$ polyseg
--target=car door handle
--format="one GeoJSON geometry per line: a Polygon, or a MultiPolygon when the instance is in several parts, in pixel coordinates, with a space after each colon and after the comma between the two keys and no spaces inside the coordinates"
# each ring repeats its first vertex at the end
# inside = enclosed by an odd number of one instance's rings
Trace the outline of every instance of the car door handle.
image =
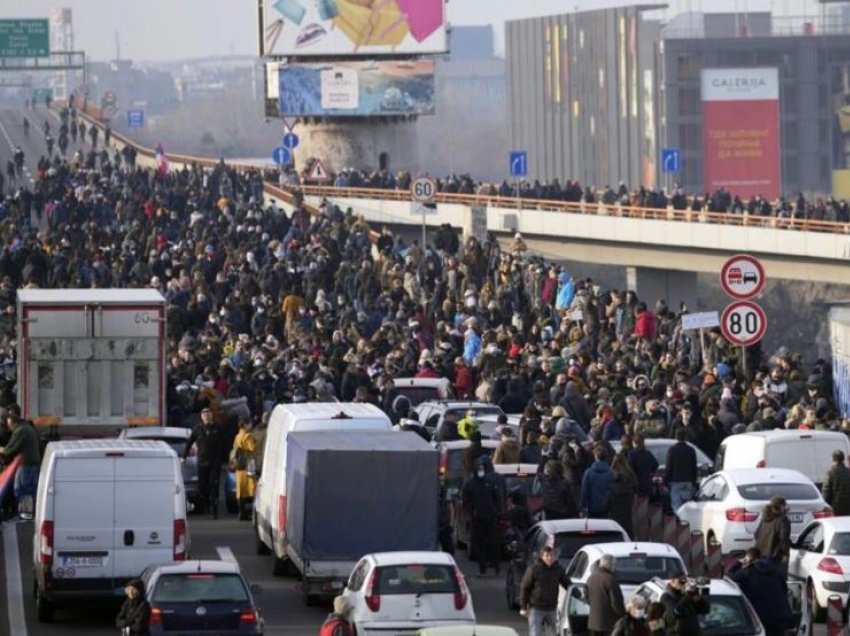
{"type": "Polygon", "coordinates": [[[133,546],[135,539],[134,532],[131,530],[125,530],[124,535],[124,546],[133,546]]]}

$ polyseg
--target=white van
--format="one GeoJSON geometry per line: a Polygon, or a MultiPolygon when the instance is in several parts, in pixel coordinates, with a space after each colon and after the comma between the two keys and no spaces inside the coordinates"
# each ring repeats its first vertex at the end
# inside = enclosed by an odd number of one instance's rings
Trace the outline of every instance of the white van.
{"type": "Polygon", "coordinates": [[[729,436],[720,445],[715,462],[715,471],[739,468],[764,467],[793,469],[802,472],[820,488],[824,478],[831,465],[833,451],[840,450],[844,452],[846,458],[850,459],[850,441],[846,435],[840,432],[795,429],[752,432],[729,436]]]}
{"type": "Polygon", "coordinates": [[[162,441],[113,439],[96,439],[48,443],[40,471],[34,524],[33,563],[38,618],[40,622],[51,622],[56,604],[80,598],[122,597],[124,585],[151,564],[185,560],[189,544],[185,496],[181,466],[175,451],[162,441]]]}
{"type": "Polygon", "coordinates": [[[256,486],[254,501],[254,524],[257,537],[257,553],[262,554],[274,553],[274,574],[279,575],[284,574],[286,555],[286,538],[283,529],[286,512],[286,440],[289,433],[297,431],[317,431],[350,430],[354,432],[367,430],[392,431],[392,423],[388,416],[376,406],[364,403],[302,403],[298,404],[278,404],[272,412],[266,432],[262,471],[256,486]]]}

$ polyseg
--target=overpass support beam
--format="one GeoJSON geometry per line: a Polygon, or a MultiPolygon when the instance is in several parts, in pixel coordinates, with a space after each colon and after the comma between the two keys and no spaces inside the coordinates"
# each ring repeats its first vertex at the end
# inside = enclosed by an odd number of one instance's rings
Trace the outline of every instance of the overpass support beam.
{"type": "Polygon", "coordinates": [[[682,301],[694,312],[697,306],[697,273],[644,267],[626,267],[627,288],[636,292],[639,299],[645,302],[648,308],[654,310],[655,304],[659,299],[664,299],[671,310],[676,311],[682,301]]]}

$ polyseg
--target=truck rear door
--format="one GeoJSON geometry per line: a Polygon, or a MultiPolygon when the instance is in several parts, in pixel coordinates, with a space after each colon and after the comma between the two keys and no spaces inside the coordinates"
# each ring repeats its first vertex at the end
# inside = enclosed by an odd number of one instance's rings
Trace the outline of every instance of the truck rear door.
{"type": "Polygon", "coordinates": [[[98,586],[106,590],[111,589],[114,567],[113,533],[114,503],[114,460],[109,458],[66,458],[57,459],[54,474],[54,548],[56,556],[53,574],[55,578],[65,580],[100,580],[98,586]]]}
{"type": "Polygon", "coordinates": [[[173,549],[176,489],[174,459],[165,455],[164,457],[120,457],[115,460],[114,523],[115,576],[119,578],[136,576],[147,566],[156,563],[166,563],[173,560],[173,549]]]}

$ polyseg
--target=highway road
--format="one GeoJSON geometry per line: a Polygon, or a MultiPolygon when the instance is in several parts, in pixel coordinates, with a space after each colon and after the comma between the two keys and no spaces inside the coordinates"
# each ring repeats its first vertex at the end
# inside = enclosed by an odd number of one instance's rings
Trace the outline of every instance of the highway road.
{"type": "MultiPolygon", "coordinates": [[[[329,606],[306,607],[301,600],[297,577],[278,578],[271,574],[271,556],[256,556],[254,536],[249,522],[239,522],[229,517],[216,520],[193,516],[190,520],[193,558],[236,558],[249,583],[261,585],[262,591],[258,599],[266,625],[266,634],[272,636],[315,635],[330,610],[329,606]]],[[[81,605],[73,610],[58,610],[55,624],[42,625],[37,622],[32,594],[33,580],[31,571],[33,526],[30,522],[3,525],[1,555],[12,556],[6,551],[16,547],[21,572],[14,572],[14,558],[3,558],[4,575],[0,577],[0,606],[11,610],[0,612],[0,636],[31,636],[117,634],[113,621],[118,608],[118,604],[102,603],[81,605]],[[26,632],[11,631],[10,622],[15,619],[15,607],[22,606],[26,632]],[[19,585],[14,580],[17,576],[19,585]]],[[[525,622],[517,613],[507,609],[504,599],[504,578],[490,575],[484,578],[476,578],[477,567],[466,560],[464,555],[458,555],[459,563],[466,576],[479,622],[510,626],[525,634],[525,622]]]]}

